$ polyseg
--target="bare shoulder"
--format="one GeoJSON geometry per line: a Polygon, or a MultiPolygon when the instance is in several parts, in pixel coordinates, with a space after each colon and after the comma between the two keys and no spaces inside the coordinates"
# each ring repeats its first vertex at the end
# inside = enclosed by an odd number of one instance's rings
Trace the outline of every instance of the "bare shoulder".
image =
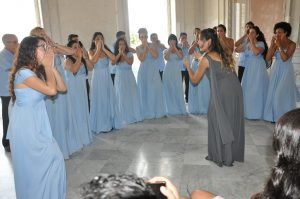
{"type": "Polygon", "coordinates": [[[234,39],[230,38],[228,38],[229,41],[233,43],[234,43],[234,39]]]}
{"type": "Polygon", "coordinates": [[[219,53],[215,52],[211,52],[206,55],[209,56],[212,60],[217,61],[222,61],[222,59],[219,53]]]}
{"type": "Polygon", "coordinates": [[[295,48],[296,47],[296,43],[293,41],[289,39],[288,42],[288,47],[291,48],[295,48]]]}
{"type": "Polygon", "coordinates": [[[208,59],[204,56],[202,56],[199,61],[199,66],[205,68],[209,67],[209,63],[208,59]]]}

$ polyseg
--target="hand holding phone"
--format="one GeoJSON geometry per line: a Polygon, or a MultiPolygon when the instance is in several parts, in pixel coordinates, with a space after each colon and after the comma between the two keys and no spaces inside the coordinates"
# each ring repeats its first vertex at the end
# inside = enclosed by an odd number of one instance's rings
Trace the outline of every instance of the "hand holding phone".
{"type": "Polygon", "coordinates": [[[165,182],[166,184],[166,186],[160,186],[160,192],[168,199],[179,199],[181,198],[177,189],[175,185],[168,179],[164,177],[155,177],[149,180],[150,181],[148,182],[152,184],[156,182],[165,182]]]}
{"type": "Polygon", "coordinates": [[[153,183],[148,183],[148,184],[152,189],[157,197],[157,198],[162,199],[166,199],[168,198],[164,195],[163,194],[160,190],[161,187],[163,187],[161,186],[166,187],[166,182],[164,181],[157,181],[153,183]]]}

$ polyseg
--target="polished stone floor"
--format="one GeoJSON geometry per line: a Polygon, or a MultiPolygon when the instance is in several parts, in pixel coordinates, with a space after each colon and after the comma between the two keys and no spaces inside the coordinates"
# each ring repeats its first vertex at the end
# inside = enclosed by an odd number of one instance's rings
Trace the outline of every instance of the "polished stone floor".
{"type": "MultiPolygon", "coordinates": [[[[66,161],[68,184],[68,198],[73,199],[79,198],[80,188],[81,184],[88,181],[96,175],[100,173],[134,173],[140,176],[148,178],[159,175],[167,176],[177,185],[182,195],[187,196],[190,191],[199,188],[205,189],[223,196],[227,199],[245,199],[250,198],[251,194],[261,190],[273,162],[273,154],[271,146],[272,134],[274,125],[263,121],[246,121],[246,140],[245,163],[234,163],[234,167],[224,167],[220,168],[213,163],[209,162],[204,159],[207,154],[207,121],[206,116],[198,116],[190,115],[188,116],[168,117],[159,119],[149,120],[139,123],[130,125],[125,128],[108,133],[96,136],[93,144],[72,155],[70,159],[66,161]]],[[[13,175],[10,154],[5,152],[0,146],[0,198],[11,199],[15,198],[13,175]]]]}

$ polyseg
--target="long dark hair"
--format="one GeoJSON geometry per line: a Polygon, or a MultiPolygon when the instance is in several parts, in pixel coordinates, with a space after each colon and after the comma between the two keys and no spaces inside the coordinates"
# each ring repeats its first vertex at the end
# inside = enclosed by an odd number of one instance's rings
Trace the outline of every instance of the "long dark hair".
{"type": "Polygon", "coordinates": [[[223,48],[220,43],[217,35],[213,29],[209,28],[201,31],[200,35],[200,39],[203,40],[207,40],[211,39],[211,44],[209,48],[209,51],[214,51],[220,54],[224,67],[229,69],[232,71],[234,71],[234,60],[232,56],[227,54],[223,48]]]}
{"type": "Polygon", "coordinates": [[[178,50],[182,50],[181,49],[178,45],[178,40],[176,36],[177,35],[171,34],[170,34],[168,38],[168,43],[170,46],[170,42],[171,40],[175,40],[176,42],[176,47],[178,50]]]}
{"type": "Polygon", "coordinates": [[[258,26],[253,26],[255,27],[252,27],[248,30],[253,29],[254,29],[257,35],[258,33],[258,36],[256,38],[257,41],[260,41],[264,43],[264,50],[262,54],[263,54],[264,60],[266,57],[266,55],[268,50],[268,46],[266,42],[264,34],[262,32],[258,26]]]}
{"type": "MultiPolygon", "coordinates": [[[[120,38],[115,42],[114,49],[114,54],[117,55],[119,54],[119,45],[120,41],[124,41],[125,45],[125,53],[126,55],[129,51],[129,48],[127,42],[124,38],[120,38]]],[[[119,63],[120,59],[120,57],[117,61],[116,59],[116,63],[119,63]]]]}
{"type": "Polygon", "coordinates": [[[37,77],[43,80],[46,80],[46,77],[45,70],[43,65],[39,65],[38,62],[36,55],[36,50],[38,47],[38,42],[42,40],[42,41],[46,42],[45,41],[42,37],[34,36],[28,36],[30,37],[25,37],[21,42],[18,50],[16,54],[10,76],[10,94],[12,98],[13,103],[14,103],[16,98],[14,90],[14,86],[15,76],[18,71],[23,68],[26,68],[31,70],[35,73],[37,77]]]}
{"type": "MultiPolygon", "coordinates": [[[[72,40],[68,42],[67,47],[68,47],[72,48],[73,44],[78,43],[81,48],[83,47],[83,45],[79,40],[79,42],[75,40],[72,40]]],[[[85,67],[85,71],[86,75],[88,74],[88,70],[87,68],[85,59],[84,59],[82,56],[81,61],[84,65],[85,67]]],[[[74,64],[76,61],[76,60],[72,55],[68,55],[67,54],[66,59],[70,59],[74,64]]],[[[76,75],[76,74],[77,73],[73,74],[76,75]]]]}
{"type": "Polygon", "coordinates": [[[274,167],[272,168],[270,177],[266,185],[263,193],[261,199],[299,199],[300,193],[300,127],[300,109],[295,109],[284,114],[278,121],[275,127],[273,138],[273,148],[277,154],[276,162],[274,167]]]}
{"type": "MultiPolygon", "coordinates": [[[[100,32],[95,32],[93,35],[91,44],[90,49],[91,50],[97,49],[96,48],[96,46],[95,41],[96,37],[100,35],[101,36],[102,36],[104,40],[104,37],[102,33],[100,32]]],[[[112,53],[110,49],[108,48],[106,44],[104,44],[104,48],[112,53]]]]}

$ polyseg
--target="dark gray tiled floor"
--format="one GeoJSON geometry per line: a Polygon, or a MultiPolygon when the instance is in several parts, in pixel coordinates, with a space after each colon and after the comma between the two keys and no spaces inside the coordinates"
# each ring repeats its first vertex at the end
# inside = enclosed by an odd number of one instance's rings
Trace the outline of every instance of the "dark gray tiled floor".
{"type": "MultiPolygon", "coordinates": [[[[272,134],[274,125],[263,121],[246,121],[246,138],[245,163],[235,163],[233,167],[226,167],[220,168],[204,159],[207,154],[207,121],[205,116],[198,116],[190,115],[179,117],[170,117],[159,119],[149,120],[139,123],[130,125],[123,129],[104,134],[97,135],[93,144],[74,154],[66,162],[68,181],[68,198],[74,199],[79,198],[79,186],[101,172],[108,173],[115,173],[120,172],[133,173],[148,178],[158,175],[168,176],[177,185],[182,195],[188,195],[189,191],[199,188],[206,189],[224,196],[228,199],[250,198],[251,194],[261,190],[269,171],[270,167],[273,163],[273,154],[271,146],[272,134]]],[[[2,147],[0,150],[0,196],[7,199],[15,199],[14,188],[13,175],[10,158],[9,154],[4,153],[2,147]]]]}

